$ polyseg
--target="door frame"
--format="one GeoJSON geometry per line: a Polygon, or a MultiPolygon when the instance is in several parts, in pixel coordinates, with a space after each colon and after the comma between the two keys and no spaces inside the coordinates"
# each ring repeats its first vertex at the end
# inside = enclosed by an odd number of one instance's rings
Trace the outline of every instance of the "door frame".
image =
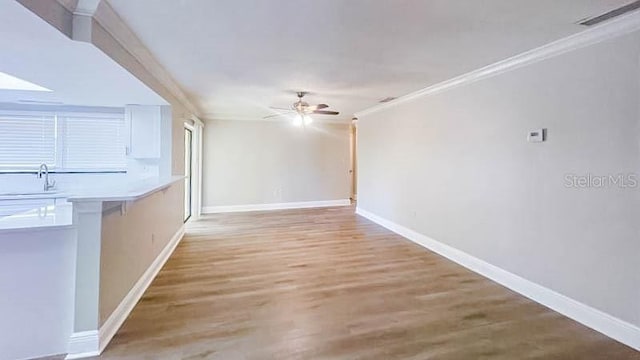
{"type": "Polygon", "coordinates": [[[351,188],[350,198],[353,202],[357,201],[357,170],[358,166],[357,161],[357,125],[358,119],[355,117],[353,117],[350,126],[350,176],[351,188]]]}
{"type": "Polygon", "coordinates": [[[184,210],[188,210],[188,215],[183,217],[183,222],[187,223],[186,222],[193,217],[193,213],[194,207],[193,208],[194,190],[193,182],[194,164],[194,127],[185,123],[183,131],[183,135],[185,143],[184,147],[186,152],[187,146],[186,142],[187,140],[187,134],[189,134],[189,158],[187,158],[186,153],[184,157],[185,163],[185,177],[188,178],[188,185],[186,181],[185,184],[185,202],[188,202],[188,207],[185,203],[184,210]],[[187,189],[187,185],[188,187],[188,197],[186,193],[187,189]],[[189,174],[186,170],[188,166],[189,174]]]}
{"type": "Polygon", "coordinates": [[[196,220],[201,217],[202,189],[202,162],[203,140],[203,133],[204,123],[200,120],[194,117],[184,123],[184,128],[190,130],[192,135],[191,158],[191,215],[190,220],[196,220]]]}

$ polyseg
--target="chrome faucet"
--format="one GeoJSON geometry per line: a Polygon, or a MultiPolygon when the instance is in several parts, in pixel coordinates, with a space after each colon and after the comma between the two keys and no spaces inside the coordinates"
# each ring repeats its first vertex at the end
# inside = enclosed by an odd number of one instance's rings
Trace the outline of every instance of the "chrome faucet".
{"type": "Polygon", "coordinates": [[[43,172],[45,176],[44,184],[43,188],[45,192],[50,190],[51,189],[55,186],[55,181],[49,182],[49,170],[47,165],[43,163],[40,166],[37,174],[38,178],[42,178],[43,172]]]}

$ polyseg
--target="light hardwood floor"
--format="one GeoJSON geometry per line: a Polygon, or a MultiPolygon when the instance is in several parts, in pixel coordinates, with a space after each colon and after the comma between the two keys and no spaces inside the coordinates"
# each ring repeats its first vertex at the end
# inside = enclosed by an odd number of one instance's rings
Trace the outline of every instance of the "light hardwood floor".
{"type": "Polygon", "coordinates": [[[352,207],[211,215],[190,225],[187,235],[100,359],[511,359],[640,359],[639,353],[469,271],[354,214],[352,207]]]}

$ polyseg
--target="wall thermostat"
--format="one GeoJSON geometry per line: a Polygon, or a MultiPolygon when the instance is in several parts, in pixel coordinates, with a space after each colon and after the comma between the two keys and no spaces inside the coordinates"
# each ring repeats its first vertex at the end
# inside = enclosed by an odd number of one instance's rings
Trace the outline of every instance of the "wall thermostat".
{"type": "Polygon", "coordinates": [[[534,130],[531,130],[528,134],[528,142],[542,142],[546,141],[546,135],[547,129],[538,129],[534,130]]]}

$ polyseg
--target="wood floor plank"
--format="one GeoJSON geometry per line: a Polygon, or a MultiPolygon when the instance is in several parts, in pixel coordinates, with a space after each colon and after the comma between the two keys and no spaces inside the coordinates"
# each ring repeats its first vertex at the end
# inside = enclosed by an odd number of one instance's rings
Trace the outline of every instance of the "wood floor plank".
{"type": "Polygon", "coordinates": [[[189,226],[188,233],[100,359],[448,359],[640,359],[639,353],[406,240],[355,214],[352,207],[209,215],[189,226]]]}

